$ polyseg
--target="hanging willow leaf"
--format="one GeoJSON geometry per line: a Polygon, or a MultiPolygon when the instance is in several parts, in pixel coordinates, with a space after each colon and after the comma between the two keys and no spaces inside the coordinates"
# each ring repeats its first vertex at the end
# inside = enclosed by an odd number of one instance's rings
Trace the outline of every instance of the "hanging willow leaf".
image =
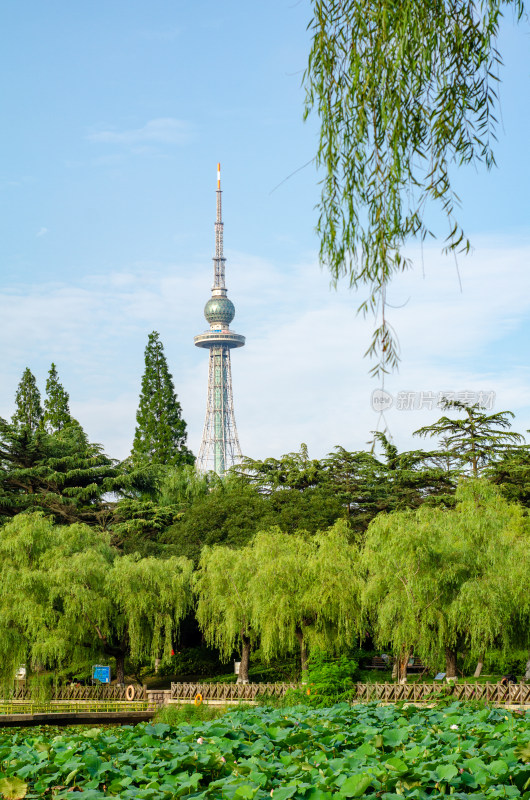
{"type": "Polygon", "coordinates": [[[492,146],[495,136],[498,70],[502,59],[495,45],[503,9],[510,5],[520,18],[523,13],[523,0],[321,0],[312,0],[313,16],[310,25],[312,44],[305,76],[306,99],[305,116],[315,111],[320,121],[320,138],[316,160],[323,173],[317,230],[321,237],[320,257],[335,282],[345,276],[352,287],[366,287],[369,293],[360,310],[373,312],[382,319],[367,353],[379,361],[373,372],[385,372],[395,367],[399,358],[395,336],[385,318],[385,289],[393,275],[412,266],[403,253],[404,244],[413,240],[422,241],[435,235],[427,221],[430,204],[441,209],[449,224],[443,252],[468,251],[471,246],[455,214],[459,202],[450,178],[450,167],[483,162],[488,169],[495,163],[492,146]]]}

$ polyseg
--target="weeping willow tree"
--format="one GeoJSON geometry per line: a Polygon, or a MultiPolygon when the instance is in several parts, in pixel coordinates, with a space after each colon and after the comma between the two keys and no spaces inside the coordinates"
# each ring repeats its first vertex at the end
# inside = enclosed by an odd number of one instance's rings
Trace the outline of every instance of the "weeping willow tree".
{"type": "Polygon", "coordinates": [[[390,645],[398,657],[406,676],[406,662],[413,651],[433,666],[439,666],[445,657],[447,677],[456,677],[457,650],[467,649],[477,656],[492,647],[507,648],[511,645],[528,643],[528,611],[524,611],[522,588],[530,584],[530,540],[524,524],[523,510],[519,506],[506,502],[488,482],[469,479],[457,489],[457,508],[448,510],[423,506],[415,512],[401,512],[377,516],[368,529],[361,561],[364,574],[363,609],[371,620],[376,641],[381,648],[390,645]]]}
{"type": "Polygon", "coordinates": [[[302,674],[307,670],[308,649],[314,647],[330,653],[352,643],[359,619],[359,581],[357,565],[358,551],[350,542],[348,527],[344,521],[340,521],[327,531],[310,537],[301,533],[286,535],[276,528],[257,534],[251,545],[255,569],[249,588],[252,610],[251,625],[259,636],[261,651],[266,658],[295,651],[298,645],[300,650],[302,674]]]}
{"type": "Polygon", "coordinates": [[[181,558],[162,560],[121,555],[111,546],[108,535],[82,524],[57,526],[41,513],[19,515],[2,528],[0,540],[0,674],[9,678],[21,663],[44,668],[54,668],[105,656],[115,657],[118,682],[124,682],[124,661],[128,654],[137,659],[154,659],[161,655],[169,658],[173,640],[178,634],[179,624],[190,606],[191,561],[181,558]]]}
{"type": "Polygon", "coordinates": [[[201,553],[199,568],[194,577],[194,591],[197,597],[196,618],[208,644],[218,648],[221,654],[221,658],[228,661],[236,650],[240,651],[241,658],[238,682],[248,682],[248,672],[250,660],[251,645],[255,637],[251,622],[252,611],[250,587],[253,581],[257,566],[254,550],[251,545],[235,550],[218,545],[211,547],[205,546],[201,553]]]}
{"type": "Polygon", "coordinates": [[[322,175],[318,228],[321,242],[320,257],[335,281],[345,276],[353,287],[365,287],[368,295],[360,309],[377,313],[378,321],[369,352],[378,359],[374,372],[386,371],[398,361],[396,339],[386,314],[386,290],[393,275],[411,265],[402,252],[405,243],[437,236],[430,222],[438,209],[444,221],[444,251],[469,250],[470,245],[457,217],[458,199],[453,186],[454,166],[482,163],[489,169],[495,162],[492,146],[495,137],[498,76],[501,58],[495,44],[503,11],[511,8],[519,18],[523,12],[523,0],[429,0],[402,2],[387,0],[312,0],[313,17],[310,23],[312,42],[305,78],[307,112],[319,115],[320,138],[316,159],[322,175]]]}

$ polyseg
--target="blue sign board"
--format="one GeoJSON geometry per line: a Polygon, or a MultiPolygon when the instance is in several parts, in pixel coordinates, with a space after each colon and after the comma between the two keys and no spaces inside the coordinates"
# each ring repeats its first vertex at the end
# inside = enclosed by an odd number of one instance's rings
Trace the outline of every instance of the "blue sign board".
{"type": "Polygon", "coordinates": [[[98,665],[93,665],[92,677],[94,681],[98,681],[102,683],[110,684],[111,676],[111,670],[110,666],[98,665]]]}

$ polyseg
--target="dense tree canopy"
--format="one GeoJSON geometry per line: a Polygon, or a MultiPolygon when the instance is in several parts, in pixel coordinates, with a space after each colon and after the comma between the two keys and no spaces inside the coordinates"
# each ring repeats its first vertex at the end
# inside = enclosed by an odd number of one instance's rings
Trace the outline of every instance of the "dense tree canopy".
{"type": "Polygon", "coordinates": [[[243,481],[255,487],[266,499],[267,525],[278,525],[284,532],[303,528],[311,532],[325,529],[338,519],[346,517],[353,532],[363,533],[371,520],[382,511],[419,507],[423,502],[451,504],[456,484],[456,471],[450,471],[434,461],[434,454],[418,450],[400,453],[384,434],[378,433],[375,438],[383,454],[378,458],[373,452],[349,451],[342,447],[336,447],[334,452],[319,460],[309,458],[307,447],[302,445],[299,453],[289,453],[278,459],[270,458],[261,461],[247,458],[233,471],[243,481]]]}
{"type": "Polygon", "coordinates": [[[70,523],[76,521],[96,522],[106,505],[104,495],[135,486],[136,478],[134,473],[124,473],[118,468],[118,464],[105,455],[99,445],[89,443],[85,433],[77,422],[73,421],[54,434],[48,434],[42,427],[32,430],[28,426],[19,427],[8,423],[0,418],[0,516],[10,517],[26,510],[42,510],[55,516],[58,521],[70,523]]]}
{"type": "Polygon", "coordinates": [[[361,561],[365,576],[363,603],[380,647],[390,647],[406,660],[412,648],[433,666],[441,667],[446,656],[449,675],[454,674],[456,650],[465,648],[478,655],[492,646],[505,648],[520,636],[519,646],[525,646],[528,641],[528,620],[526,630],[517,621],[528,603],[520,594],[530,581],[530,542],[521,507],[507,502],[490,483],[468,479],[457,490],[457,505],[455,509],[443,509],[424,506],[417,510],[378,516],[369,526],[361,561]]]}
{"type": "MultiPolygon", "coordinates": [[[[197,473],[182,436],[173,461],[154,449],[120,464],[104,455],[69,414],[68,399],[52,363],[43,413],[34,376],[26,369],[17,393],[17,407],[12,424],[0,419],[0,625],[0,662],[6,675],[19,663],[52,668],[106,656],[114,656],[122,679],[126,654],[141,664],[170,655],[183,619],[226,659],[241,653],[241,679],[247,679],[252,646],[264,661],[300,654],[303,671],[310,651],[339,652],[368,632],[377,645],[393,651],[403,668],[412,648],[436,669],[446,657],[448,675],[455,671],[457,651],[484,660],[483,653],[527,646],[530,627],[530,550],[525,516],[530,505],[530,457],[521,436],[510,431],[510,412],[487,413],[482,408],[448,401],[446,409],[463,413],[454,419],[447,415],[416,433],[440,438],[440,449],[401,451],[383,434],[377,432],[373,450],[353,452],[340,447],[321,459],[310,458],[307,447],[280,457],[245,461],[222,477],[197,473]],[[466,477],[480,474],[487,477],[477,482],[466,477]]],[[[153,333],[150,374],[169,377],[169,398],[176,398],[157,336],[153,333]]]]}
{"type": "Polygon", "coordinates": [[[306,671],[308,648],[313,647],[332,652],[351,644],[360,619],[359,586],[357,565],[358,551],[350,542],[345,522],[337,522],[333,527],[312,537],[302,534],[286,536],[276,529],[258,533],[250,545],[256,567],[249,588],[252,609],[251,626],[259,637],[262,654],[267,658],[291,652],[299,645],[302,671],[306,671]]]}
{"type": "Polygon", "coordinates": [[[256,638],[251,624],[252,608],[251,586],[258,566],[253,547],[247,546],[236,550],[217,545],[212,547],[205,546],[202,551],[198,570],[195,576],[194,589],[197,596],[197,620],[208,644],[218,648],[223,659],[228,661],[237,649],[241,654],[239,679],[247,682],[252,639],[256,638]]]}
{"type": "Polygon", "coordinates": [[[54,526],[50,518],[37,514],[20,514],[3,527],[0,545],[0,675],[11,677],[20,663],[27,663],[33,667],[55,667],[102,655],[115,657],[119,680],[123,681],[124,657],[129,654],[136,659],[154,659],[161,655],[170,656],[172,644],[177,635],[180,622],[189,608],[192,564],[185,559],[173,558],[164,561],[152,558],[140,559],[130,556],[122,556],[110,544],[108,535],[86,525],[54,526]]]}
{"type": "Polygon", "coordinates": [[[322,488],[262,493],[258,487],[236,477],[228,476],[211,487],[210,491],[184,508],[178,519],[160,538],[161,543],[174,547],[177,551],[198,562],[202,548],[207,545],[221,544],[231,547],[240,547],[248,543],[255,533],[270,526],[276,525],[284,532],[290,534],[300,529],[313,533],[328,527],[345,514],[340,499],[322,488]]]}

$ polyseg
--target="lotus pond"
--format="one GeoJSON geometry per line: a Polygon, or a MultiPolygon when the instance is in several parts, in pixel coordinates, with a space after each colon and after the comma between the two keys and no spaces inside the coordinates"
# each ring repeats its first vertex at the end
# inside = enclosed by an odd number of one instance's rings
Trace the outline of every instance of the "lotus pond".
{"type": "Polygon", "coordinates": [[[472,710],[456,703],[444,708],[404,708],[369,705],[350,707],[344,704],[318,710],[299,707],[288,709],[253,708],[235,709],[212,721],[174,727],[161,723],[125,727],[80,729],[0,729],[0,793],[5,798],[77,798],[89,800],[111,797],[157,800],[181,797],[245,800],[283,800],[370,797],[392,800],[399,798],[437,798],[450,793],[455,798],[530,798],[530,716],[499,709],[472,710]]]}

